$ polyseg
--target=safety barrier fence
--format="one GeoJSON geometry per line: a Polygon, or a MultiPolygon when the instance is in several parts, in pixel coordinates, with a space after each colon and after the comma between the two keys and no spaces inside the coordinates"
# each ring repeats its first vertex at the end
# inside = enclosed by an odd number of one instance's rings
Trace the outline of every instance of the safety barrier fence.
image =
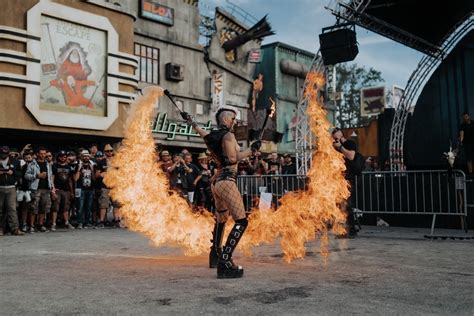
{"type": "Polygon", "coordinates": [[[295,191],[307,190],[307,177],[298,175],[243,175],[238,176],[237,183],[239,190],[242,195],[246,210],[249,211],[253,207],[260,205],[265,204],[269,207],[276,209],[280,204],[279,200],[286,192],[295,191]]]}
{"type": "Polygon", "coordinates": [[[433,235],[437,215],[455,215],[461,217],[461,227],[467,231],[467,226],[466,222],[467,210],[466,177],[461,170],[411,170],[409,171],[384,171],[364,172],[354,180],[352,206],[363,213],[384,214],[407,214],[432,215],[431,235],[433,235]]]}
{"type": "MultiPolygon", "coordinates": [[[[437,215],[453,215],[460,216],[462,228],[467,231],[467,203],[466,176],[461,170],[411,170],[409,171],[384,171],[364,172],[355,179],[352,191],[352,206],[357,213],[378,214],[411,214],[432,215],[431,235],[433,233],[437,215]]],[[[275,209],[279,207],[279,200],[286,192],[307,190],[308,179],[306,176],[294,175],[243,175],[238,177],[237,184],[242,196],[247,211],[256,206],[263,203],[275,209]]]]}

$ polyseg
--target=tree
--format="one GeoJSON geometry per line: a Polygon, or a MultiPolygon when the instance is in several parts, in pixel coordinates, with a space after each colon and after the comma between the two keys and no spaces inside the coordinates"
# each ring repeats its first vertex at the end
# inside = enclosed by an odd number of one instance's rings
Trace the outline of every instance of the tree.
{"type": "Polygon", "coordinates": [[[336,123],[339,127],[344,128],[363,126],[367,125],[369,122],[369,117],[361,117],[360,112],[360,89],[366,87],[378,85],[385,80],[381,77],[381,73],[371,67],[368,71],[365,67],[361,67],[354,63],[352,64],[340,64],[336,66],[336,91],[343,93],[343,98],[337,103],[336,118],[336,123]]]}

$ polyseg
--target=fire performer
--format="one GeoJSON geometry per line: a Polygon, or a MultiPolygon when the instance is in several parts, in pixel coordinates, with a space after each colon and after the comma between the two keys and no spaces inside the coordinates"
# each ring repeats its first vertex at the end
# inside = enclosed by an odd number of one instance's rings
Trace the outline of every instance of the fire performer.
{"type": "Polygon", "coordinates": [[[236,113],[233,109],[221,108],[216,114],[216,120],[218,125],[218,129],[209,132],[201,128],[194,122],[189,114],[185,112],[181,112],[181,116],[185,119],[204,140],[212,156],[218,163],[218,168],[217,172],[211,181],[211,189],[215,200],[216,208],[215,216],[216,222],[214,227],[212,244],[209,259],[209,266],[212,268],[217,267],[217,278],[239,278],[243,276],[244,271],[242,267],[234,264],[232,259],[232,255],[236,247],[247,227],[248,223],[242,197],[237,187],[236,182],[237,178],[238,162],[243,159],[249,157],[259,149],[262,141],[258,140],[251,144],[250,148],[241,151],[239,146],[233,133],[233,129],[236,119],[236,113]],[[235,223],[228,237],[223,250],[221,246],[225,225],[229,215],[234,219],[235,223]]]}

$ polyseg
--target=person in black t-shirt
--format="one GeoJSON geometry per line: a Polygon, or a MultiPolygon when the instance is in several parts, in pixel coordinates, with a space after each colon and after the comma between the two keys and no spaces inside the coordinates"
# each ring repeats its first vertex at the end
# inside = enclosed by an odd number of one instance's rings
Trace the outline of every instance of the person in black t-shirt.
{"type": "Polygon", "coordinates": [[[194,182],[196,195],[195,196],[195,205],[199,207],[203,207],[212,212],[214,209],[213,204],[213,200],[211,188],[211,178],[212,174],[208,164],[208,156],[204,153],[200,153],[198,157],[198,163],[197,167],[199,171],[199,175],[195,178],[194,182]]]}
{"type": "Polygon", "coordinates": [[[68,164],[66,151],[62,150],[57,153],[57,162],[53,164],[52,169],[53,177],[53,181],[55,189],[52,196],[53,198],[51,212],[52,225],[51,226],[51,232],[56,230],[57,213],[62,212],[65,227],[71,229],[75,228],[69,223],[69,212],[70,202],[74,195],[73,182],[73,174],[72,166],[68,164]]]}
{"type": "Polygon", "coordinates": [[[473,173],[474,148],[474,125],[471,120],[469,113],[465,112],[462,117],[463,119],[459,129],[459,142],[462,147],[464,151],[467,165],[468,173],[471,174],[473,173]]]}
{"type": "Polygon", "coordinates": [[[90,217],[93,199],[94,197],[94,187],[95,173],[94,166],[90,160],[91,156],[87,150],[83,150],[81,153],[81,162],[79,163],[79,167],[75,175],[76,184],[76,188],[81,190],[80,191],[79,209],[77,215],[78,229],[92,227],[90,217]]]}
{"type": "Polygon", "coordinates": [[[189,174],[192,170],[187,167],[185,162],[181,154],[173,154],[173,165],[168,169],[170,173],[170,184],[171,188],[181,193],[182,196],[187,198],[188,188],[188,184],[186,174],[189,172],[185,171],[190,169],[189,174]]]}
{"type": "Polygon", "coordinates": [[[273,153],[269,155],[269,158],[267,162],[268,167],[267,174],[270,175],[277,175],[281,173],[281,164],[277,153],[273,153]]]}
{"type": "Polygon", "coordinates": [[[293,162],[290,154],[286,154],[282,157],[284,157],[284,163],[282,167],[282,174],[287,175],[295,175],[296,173],[296,166],[293,162]]]}
{"type": "Polygon", "coordinates": [[[96,226],[100,224],[100,207],[99,202],[101,195],[101,191],[103,187],[103,178],[101,174],[102,171],[106,171],[107,167],[104,154],[102,151],[97,151],[95,155],[95,173],[94,192],[94,196],[92,210],[92,214],[93,222],[96,226]],[[105,162],[105,167],[103,166],[105,162]]]}
{"type": "Polygon", "coordinates": [[[346,168],[345,178],[349,181],[351,194],[348,198],[347,201],[343,207],[345,208],[347,215],[347,222],[349,229],[347,236],[341,236],[344,237],[354,237],[357,235],[357,231],[355,227],[355,221],[353,212],[352,207],[352,190],[356,174],[357,174],[351,162],[355,159],[357,148],[356,144],[351,140],[346,139],[343,134],[342,130],[337,128],[332,131],[333,144],[336,149],[344,155],[344,157],[346,168]]]}
{"type": "Polygon", "coordinates": [[[190,203],[192,204],[194,203],[195,183],[196,185],[195,180],[199,175],[199,170],[196,165],[192,163],[192,156],[190,153],[186,153],[185,155],[184,153],[184,162],[186,177],[186,181],[188,185],[187,192],[187,196],[190,203]]]}

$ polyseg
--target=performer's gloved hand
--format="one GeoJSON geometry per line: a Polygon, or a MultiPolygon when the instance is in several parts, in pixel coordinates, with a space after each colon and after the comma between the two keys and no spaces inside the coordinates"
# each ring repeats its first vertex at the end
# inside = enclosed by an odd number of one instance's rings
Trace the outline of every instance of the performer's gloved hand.
{"type": "Polygon", "coordinates": [[[257,152],[260,148],[262,144],[261,140],[256,140],[258,141],[253,142],[250,146],[252,152],[257,152]]]}
{"type": "Polygon", "coordinates": [[[190,114],[189,113],[182,111],[184,112],[180,112],[181,117],[188,123],[191,124],[193,123],[193,120],[190,114]]]}

